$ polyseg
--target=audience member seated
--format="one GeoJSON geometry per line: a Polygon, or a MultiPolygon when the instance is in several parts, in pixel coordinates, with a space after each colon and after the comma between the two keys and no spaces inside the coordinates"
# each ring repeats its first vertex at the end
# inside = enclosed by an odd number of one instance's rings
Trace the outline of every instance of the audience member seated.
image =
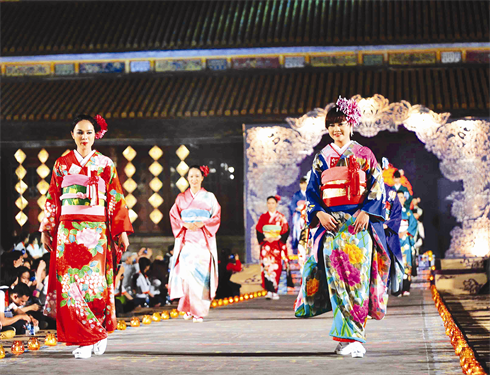
{"type": "Polygon", "coordinates": [[[135,305],[138,306],[149,307],[149,297],[154,297],[150,290],[150,283],[147,274],[149,270],[151,265],[151,261],[145,257],[141,257],[138,261],[139,266],[139,270],[134,276],[133,274],[132,286],[134,297],[135,305]]]}
{"type": "Polygon", "coordinates": [[[242,271],[242,266],[238,254],[232,254],[230,249],[221,249],[220,255],[219,266],[219,281],[216,298],[223,298],[233,296],[240,296],[240,291],[241,285],[230,280],[233,274],[242,271]]]}
{"type": "Polygon", "coordinates": [[[16,334],[25,334],[26,330],[26,324],[31,322],[34,326],[38,326],[38,321],[34,318],[26,313],[21,309],[19,307],[25,304],[29,300],[31,293],[29,287],[23,283],[19,283],[12,289],[6,288],[0,289],[0,325],[3,331],[11,329],[15,329],[16,334]]]}

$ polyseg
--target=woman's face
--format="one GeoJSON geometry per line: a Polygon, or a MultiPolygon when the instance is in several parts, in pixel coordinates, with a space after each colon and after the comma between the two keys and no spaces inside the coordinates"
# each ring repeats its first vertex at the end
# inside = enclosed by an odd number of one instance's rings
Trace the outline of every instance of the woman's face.
{"type": "Polygon", "coordinates": [[[24,272],[20,277],[20,282],[21,282],[27,285],[29,283],[30,279],[30,273],[28,272],[24,272]]]}
{"type": "Polygon", "coordinates": [[[346,120],[341,123],[334,123],[329,125],[327,129],[330,136],[336,143],[345,143],[349,141],[350,141],[350,136],[352,127],[346,120]]]}
{"type": "Polygon", "coordinates": [[[16,260],[13,261],[13,266],[16,268],[22,266],[24,262],[24,259],[22,255],[21,257],[20,257],[16,260]]]}
{"type": "Polygon", "coordinates": [[[194,190],[196,189],[200,189],[204,178],[200,170],[195,169],[197,168],[191,168],[188,174],[188,180],[190,185],[194,190]]]}
{"type": "Polygon", "coordinates": [[[90,121],[86,120],[81,120],[83,121],[78,122],[71,134],[77,146],[77,150],[86,150],[90,151],[94,143],[95,137],[95,132],[94,127],[90,121]]]}
{"type": "Polygon", "coordinates": [[[270,212],[275,212],[277,207],[277,203],[275,199],[271,198],[267,200],[267,205],[269,213],[270,212]]]}

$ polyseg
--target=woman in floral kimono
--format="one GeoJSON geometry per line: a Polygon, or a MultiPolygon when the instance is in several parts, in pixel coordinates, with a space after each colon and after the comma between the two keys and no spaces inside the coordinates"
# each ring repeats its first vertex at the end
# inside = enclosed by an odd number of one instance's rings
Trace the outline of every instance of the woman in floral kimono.
{"type": "Polygon", "coordinates": [[[277,294],[282,268],[282,258],[287,259],[287,255],[286,242],[289,235],[289,227],[285,216],[281,213],[276,211],[278,202],[281,198],[277,196],[269,196],[267,199],[268,212],[261,215],[256,226],[257,238],[261,247],[260,251],[262,278],[262,287],[267,290],[266,299],[279,300],[279,295],[277,294]]]}
{"type": "Polygon", "coordinates": [[[175,239],[174,252],[169,279],[169,287],[170,299],[179,299],[179,311],[185,312],[184,319],[193,321],[198,323],[203,322],[203,317],[208,315],[211,302],[215,296],[218,283],[218,265],[216,241],[216,234],[220,225],[221,208],[214,194],[201,187],[203,181],[210,169],[206,166],[193,166],[189,168],[188,177],[190,188],[178,195],[175,202],[170,211],[170,220],[175,239]]]}
{"type": "Polygon", "coordinates": [[[86,115],[79,115],[73,121],[71,134],[78,148],[61,157],[55,162],[40,229],[44,247],[55,254],[51,258],[45,314],[57,319],[58,340],[69,345],[79,345],[73,352],[74,356],[81,359],[91,357],[92,349],[97,356],[103,354],[106,348],[108,333],[115,330],[116,322],[113,277],[113,265],[118,262],[129,244],[128,235],[133,232],[123,194],[114,163],[107,157],[92,148],[95,139],[100,139],[108,129],[103,118],[97,115],[95,119],[86,115]]]}
{"type": "Polygon", "coordinates": [[[314,159],[306,194],[308,201],[308,220],[310,228],[318,228],[314,234],[312,254],[304,266],[302,288],[295,304],[295,313],[297,317],[310,317],[332,310],[334,314],[333,325],[330,334],[339,343],[335,353],[362,358],[366,351],[362,344],[366,341],[365,328],[368,316],[378,320],[384,318],[387,301],[387,285],[390,263],[382,224],[385,219],[385,189],[382,177],[382,172],[371,150],[350,139],[354,127],[360,120],[360,112],[355,101],[339,98],[336,104],[326,115],[326,128],[334,142],[325,147],[314,159]]]}

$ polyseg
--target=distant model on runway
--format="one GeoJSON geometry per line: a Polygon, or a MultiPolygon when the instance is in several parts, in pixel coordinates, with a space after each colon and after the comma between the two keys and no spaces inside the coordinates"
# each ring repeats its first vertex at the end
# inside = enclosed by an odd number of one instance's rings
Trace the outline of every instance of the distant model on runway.
{"type": "Polygon", "coordinates": [[[169,279],[169,289],[170,299],[180,299],[178,307],[179,311],[185,312],[184,319],[202,323],[204,317],[208,315],[211,302],[215,296],[218,283],[218,261],[215,235],[219,228],[221,217],[221,208],[214,194],[201,187],[203,181],[209,172],[209,168],[205,166],[191,166],[188,173],[188,180],[191,187],[184,192],[178,195],[175,202],[170,211],[170,220],[175,239],[174,252],[169,279]]]}
{"type": "Polygon", "coordinates": [[[95,139],[100,139],[108,129],[103,118],[97,115],[95,119],[87,115],[79,115],[73,120],[71,133],[77,148],[56,160],[44,210],[44,218],[40,227],[44,247],[55,254],[51,258],[45,313],[57,319],[58,341],[80,346],[73,351],[74,356],[81,359],[91,357],[92,350],[99,355],[104,353],[107,343],[108,332],[116,330],[116,321],[114,297],[114,273],[113,264],[119,262],[122,254],[129,246],[128,235],[133,231],[123,193],[113,161],[92,148],[95,139]]]}
{"type": "Polygon", "coordinates": [[[283,257],[287,262],[287,253],[286,242],[289,235],[289,228],[286,217],[281,213],[277,211],[277,204],[280,199],[277,195],[267,197],[267,202],[268,212],[261,215],[256,226],[257,239],[260,245],[260,253],[262,277],[262,287],[267,290],[266,299],[270,299],[279,300],[279,295],[277,294],[282,268],[282,263],[283,257]]]}
{"type": "Polygon", "coordinates": [[[339,343],[335,353],[362,358],[366,351],[362,344],[366,341],[365,327],[368,316],[378,320],[383,318],[386,312],[387,298],[387,285],[390,259],[386,249],[386,241],[382,223],[385,219],[385,207],[386,195],[381,170],[371,150],[352,140],[353,128],[360,120],[360,112],[355,101],[339,98],[335,106],[326,115],[326,127],[329,134],[334,141],[317,154],[314,160],[306,193],[308,202],[308,221],[311,228],[319,227],[314,236],[312,254],[304,265],[302,279],[302,287],[295,305],[295,316],[300,317],[310,317],[332,310],[334,314],[333,325],[330,334],[339,343]]]}
{"type": "Polygon", "coordinates": [[[407,194],[400,190],[397,193],[399,201],[402,205],[401,222],[399,230],[399,237],[405,271],[403,282],[403,288],[402,292],[399,296],[405,295],[410,295],[410,290],[412,273],[413,259],[415,255],[414,243],[414,239],[417,234],[418,222],[413,213],[409,208],[406,208],[406,204],[407,194]]]}
{"type": "Polygon", "coordinates": [[[305,226],[305,222],[303,217],[302,212],[306,205],[306,195],[307,179],[303,177],[299,181],[300,189],[293,196],[291,202],[289,206],[291,218],[291,224],[292,240],[291,245],[293,254],[298,254],[298,248],[300,240],[301,233],[305,226]]]}

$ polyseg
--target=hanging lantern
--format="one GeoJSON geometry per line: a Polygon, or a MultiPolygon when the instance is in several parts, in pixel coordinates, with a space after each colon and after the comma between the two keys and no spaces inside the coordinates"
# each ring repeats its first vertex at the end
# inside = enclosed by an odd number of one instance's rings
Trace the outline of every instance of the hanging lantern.
{"type": "Polygon", "coordinates": [[[0,346],[0,359],[6,358],[5,357],[5,350],[1,344],[0,346]]]}
{"type": "Polygon", "coordinates": [[[179,314],[178,310],[177,309],[173,309],[170,313],[170,317],[174,319],[177,318],[178,318],[179,314]]]}
{"type": "Polygon", "coordinates": [[[133,317],[130,322],[131,327],[139,327],[140,325],[140,321],[138,317],[133,317]]]}
{"type": "Polygon", "coordinates": [[[160,319],[162,319],[160,314],[157,312],[155,312],[154,314],[153,312],[152,319],[154,322],[158,322],[162,320],[160,319]]]}
{"type": "Polygon", "coordinates": [[[24,345],[22,341],[14,341],[12,345],[11,350],[12,354],[17,355],[23,354],[25,350],[24,345]]]}
{"type": "Polygon", "coordinates": [[[117,323],[117,330],[122,330],[120,331],[126,330],[127,326],[125,321],[123,320],[119,320],[117,323]]]}
{"type": "Polygon", "coordinates": [[[170,319],[170,315],[169,315],[168,311],[163,311],[161,314],[161,319],[164,320],[168,320],[170,319]]]}
{"type": "Polygon", "coordinates": [[[151,316],[149,315],[145,315],[142,320],[142,323],[146,325],[151,324],[152,320],[151,316]]]}
{"type": "Polygon", "coordinates": [[[31,351],[36,351],[40,349],[40,344],[39,340],[35,337],[31,337],[28,342],[28,349],[31,351]]]}
{"type": "Polygon", "coordinates": [[[48,333],[45,338],[45,344],[49,346],[56,346],[57,344],[57,340],[55,334],[51,333],[48,333]]]}

